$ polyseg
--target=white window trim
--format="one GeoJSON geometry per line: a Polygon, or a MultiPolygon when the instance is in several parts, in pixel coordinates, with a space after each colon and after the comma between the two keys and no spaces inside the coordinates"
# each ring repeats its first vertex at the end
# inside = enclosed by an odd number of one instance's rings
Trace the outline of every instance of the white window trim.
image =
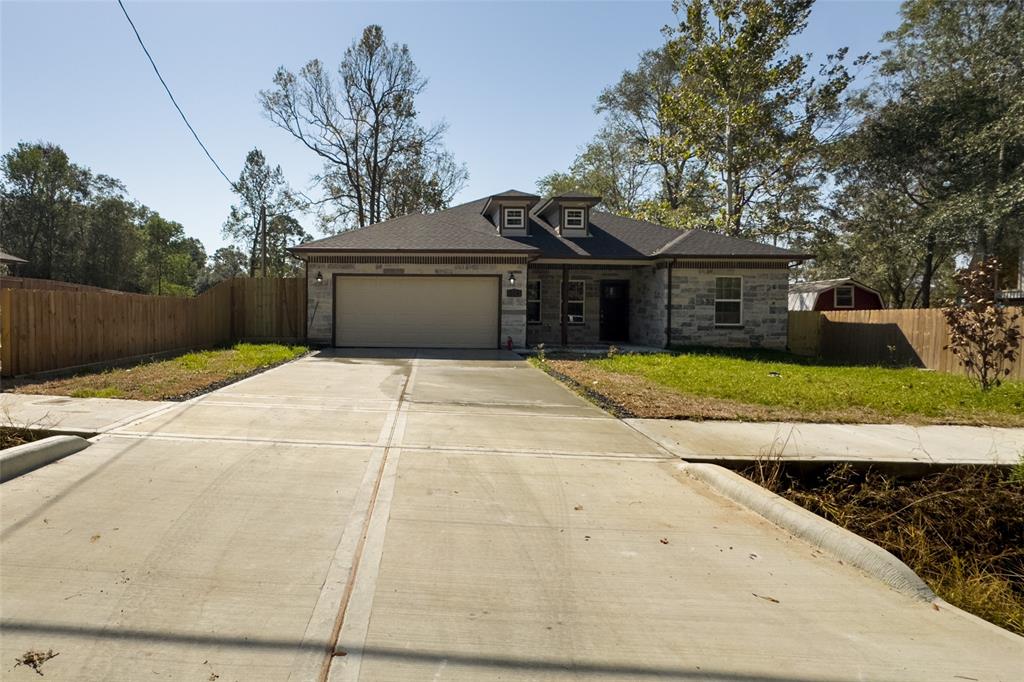
{"type": "Polygon", "coordinates": [[[513,230],[524,230],[526,227],[526,222],[525,209],[520,207],[504,207],[502,210],[502,229],[513,230]],[[510,225],[508,221],[510,212],[517,212],[519,224],[517,225],[510,225]]]}
{"type": "MultiPolygon", "coordinates": [[[[566,316],[566,323],[570,325],[586,325],[586,280],[574,280],[570,279],[568,282],[569,286],[566,287],[566,292],[571,287],[572,283],[577,282],[582,285],[583,293],[582,299],[576,300],[575,301],[581,303],[581,313],[579,321],[575,321],[569,320],[568,306],[569,302],[574,302],[574,299],[569,299],[565,302],[566,316]]],[[[560,309],[561,307],[561,300],[560,302],[560,309]]]]}
{"type": "Polygon", "coordinates": [[[534,280],[528,280],[526,289],[527,317],[527,324],[538,324],[542,322],[543,316],[543,281],[538,279],[534,280]],[[529,320],[529,304],[535,301],[538,305],[538,315],[536,320],[529,320]],[[536,299],[529,298],[530,286],[534,281],[537,285],[538,291],[538,298],[536,299]]]}
{"type": "Polygon", "coordinates": [[[855,287],[852,285],[843,285],[841,286],[837,286],[833,291],[834,299],[833,303],[835,308],[840,309],[853,309],[855,306],[855,287]],[[839,289],[850,289],[850,305],[839,305],[838,295],[839,289]]]}
{"type": "Polygon", "coordinates": [[[742,327],[744,322],[744,307],[743,303],[744,277],[741,275],[724,275],[715,277],[715,290],[713,315],[714,317],[714,325],[717,327],[742,327]],[[719,323],[717,320],[717,302],[739,302],[739,322],[735,323],[719,323]],[[740,297],[737,299],[732,298],[728,299],[719,299],[717,296],[717,281],[722,278],[735,279],[740,279],[740,297]]]}
{"type": "Polygon", "coordinates": [[[584,231],[586,228],[586,210],[582,208],[565,208],[563,216],[563,227],[567,230],[575,230],[584,231]],[[579,212],[579,225],[570,225],[569,220],[569,216],[570,212],[579,212]]]}

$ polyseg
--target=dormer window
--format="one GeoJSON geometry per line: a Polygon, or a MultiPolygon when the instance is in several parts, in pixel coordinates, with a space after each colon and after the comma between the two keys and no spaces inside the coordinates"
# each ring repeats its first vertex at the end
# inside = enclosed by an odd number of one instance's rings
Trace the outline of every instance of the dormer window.
{"type": "Polygon", "coordinates": [[[566,208],[564,211],[564,220],[563,227],[567,230],[585,230],[585,209],[579,208],[566,208]]]}
{"type": "Polygon", "coordinates": [[[525,229],[525,209],[521,208],[507,207],[503,209],[502,225],[502,229],[507,230],[521,230],[525,229]]]}

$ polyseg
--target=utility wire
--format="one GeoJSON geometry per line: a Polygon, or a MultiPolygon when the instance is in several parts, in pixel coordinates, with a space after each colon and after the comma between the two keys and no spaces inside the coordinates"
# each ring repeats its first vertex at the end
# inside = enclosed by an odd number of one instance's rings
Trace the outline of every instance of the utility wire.
{"type": "Polygon", "coordinates": [[[159,80],[185,124],[208,158],[223,178],[227,181],[231,188],[235,191],[235,184],[225,173],[211,154],[198,135],[181,108],[176,101],[170,89],[161,74],[150,53],[144,43],[135,25],[121,0],[116,0],[125,16],[159,80]]]}

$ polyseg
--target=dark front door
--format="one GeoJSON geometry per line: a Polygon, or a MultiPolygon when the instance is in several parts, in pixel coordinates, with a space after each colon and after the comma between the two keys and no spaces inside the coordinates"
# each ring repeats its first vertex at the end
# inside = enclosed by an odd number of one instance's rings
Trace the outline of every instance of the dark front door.
{"type": "Polygon", "coordinates": [[[603,280],[600,284],[600,337],[601,341],[618,342],[627,342],[629,338],[629,280],[603,280]]]}

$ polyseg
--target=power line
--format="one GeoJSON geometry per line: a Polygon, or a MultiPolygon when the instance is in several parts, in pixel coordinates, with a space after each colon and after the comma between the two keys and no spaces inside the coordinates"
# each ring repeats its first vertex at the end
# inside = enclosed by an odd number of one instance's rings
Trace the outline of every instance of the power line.
{"type": "Polygon", "coordinates": [[[138,41],[149,61],[160,82],[163,86],[171,101],[189,130],[208,158],[220,174],[226,180],[233,190],[235,189],[235,184],[225,173],[211,154],[198,135],[181,108],[178,104],[143,41],[135,25],[121,0],[117,0],[120,7],[132,29],[138,41]]]}

